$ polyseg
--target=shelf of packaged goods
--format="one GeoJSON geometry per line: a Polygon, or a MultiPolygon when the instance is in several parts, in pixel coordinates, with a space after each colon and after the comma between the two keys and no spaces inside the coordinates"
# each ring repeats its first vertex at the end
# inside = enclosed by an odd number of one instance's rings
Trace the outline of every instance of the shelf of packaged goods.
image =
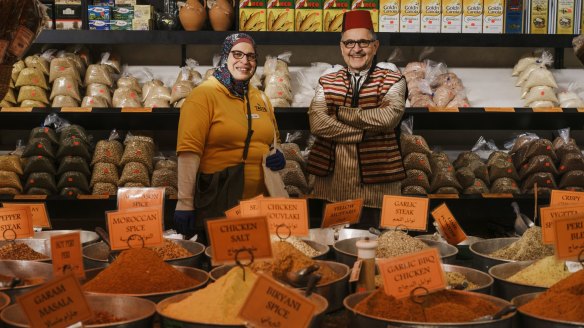
{"type": "MultiPolygon", "coordinates": [[[[45,44],[179,44],[183,45],[204,44],[221,44],[226,36],[237,31],[218,32],[212,31],[198,31],[194,32],[182,31],[105,31],[83,30],[44,30],[34,43],[45,44]]],[[[439,46],[462,47],[530,47],[569,48],[574,35],[492,34],[442,34],[420,33],[397,33],[379,32],[378,37],[383,45],[402,46],[439,46]]],[[[312,33],[308,32],[245,32],[250,34],[258,44],[273,45],[338,45],[341,33],[331,32],[312,33]]]]}

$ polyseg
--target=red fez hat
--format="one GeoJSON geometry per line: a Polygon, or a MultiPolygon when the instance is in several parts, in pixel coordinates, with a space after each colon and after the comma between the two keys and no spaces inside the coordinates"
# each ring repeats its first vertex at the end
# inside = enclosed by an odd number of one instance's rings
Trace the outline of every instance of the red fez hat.
{"type": "Polygon", "coordinates": [[[343,19],[342,30],[343,32],[352,29],[359,28],[363,28],[368,29],[372,31],[374,30],[372,20],[369,11],[365,10],[355,10],[349,11],[344,13],[343,19]]]}

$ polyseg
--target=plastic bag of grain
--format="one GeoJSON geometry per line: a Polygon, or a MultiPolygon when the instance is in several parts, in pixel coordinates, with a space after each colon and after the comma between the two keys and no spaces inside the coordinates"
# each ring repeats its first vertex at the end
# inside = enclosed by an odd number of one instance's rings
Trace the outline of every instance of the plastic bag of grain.
{"type": "Polygon", "coordinates": [[[77,156],[82,158],[88,162],[91,160],[91,155],[88,147],[83,141],[73,135],[72,137],[68,137],[61,141],[59,148],[57,152],[57,158],[61,159],[67,156],[77,156]]]}
{"type": "Polygon", "coordinates": [[[429,191],[430,189],[430,184],[428,178],[428,176],[422,171],[414,169],[415,170],[406,170],[406,178],[401,182],[402,188],[404,188],[410,186],[419,186],[423,188],[425,189],[423,190],[429,191]]]}
{"type": "Polygon", "coordinates": [[[191,82],[195,86],[201,83],[203,79],[202,75],[197,71],[197,68],[200,67],[198,62],[191,58],[185,60],[186,66],[182,67],[175,81],[175,85],[181,81],[187,81],[191,82]]]}
{"type": "Polygon", "coordinates": [[[455,174],[457,180],[460,184],[463,189],[470,187],[474,183],[475,179],[475,176],[471,169],[467,167],[463,167],[459,169],[458,169],[455,174]]]}
{"type": "Polygon", "coordinates": [[[428,175],[428,176],[432,176],[432,171],[428,157],[426,154],[413,152],[406,155],[403,161],[405,170],[413,169],[417,169],[422,171],[428,175]]]}
{"type": "Polygon", "coordinates": [[[123,166],[131,162],[137,162],[141,163],[146,166],[149,172],[152,171],[153,166],[154,148],[154,143],[152,139],[148,137],[140,136],[132,136],[129,133],[124,142],[125,148],[120,162],[120,166],[123,166]]]}
{"type": "Polygon", "coordinates": [[[563,108],[579,108],[584,107],[584,100],[577,94],[582,92],[584,88],[577,83],[573,82],[569,84],[568,88],[563,90],[557,94],[560,105],[563,108]]]}
{"type": "Polygon", "coordinates": [[[48,139],[42,138],[34,138],[30,139],[28,144],[25,148],[22,157],[40,156],[44,156],[52,158],[55,158],[52,145],[48,139]]]}
{"type": "Polygon", "coordinates": [[[50,190],[45,188],[35,187],[30,187],[26,192],[27,195],[43,195],[48,196],[53,194],[54,192],[50,190]]]}
{"type": "Polygon", "coordinates": [[[495,161],[500,160],[506,161],[510,163],[514,163],[511,157],[507,152],[503,151],[495,151],[493,152],[492,152],[487,161],[487,166],[491,166],[495,161]]]}
{"type": "Polygon", "coordinates": [[[140,98],[139,94],[135,91],[131,89],[127,88],[119,88],[114,91],[112,101],[113,107],[141,107],[142,105],[139,98],[140,98]]]}
{"type": "Polygon", "coordinates": [[[95,83],[94,83],[87,85],[86,94],[84,95],[91,97],[101,97],[105,99],[109,107],[112,103],[112,99],[109,87],[107,85],[95,83]]]}
{"type": "Polygon", "coordinates": [[[60,162],[58,170],[57,169],[57,174],[60,175],[68,171],[77,171],[82,173],[88,177],[91,173],[89,167],[86,160],[82,157],[74,156],[67,156],[62,158],[60,162]]]}
{"type": "Polygon", "coordinates": [[[40,87],[34,86],[30,86],[22,86],[19,91],[17,101],[21,103],[26,100],[33,100],[45,104],[49,104],[49,100],[48,100],[46,91],[40,87]]]}
{"type": "Polygon", "coordinates": [[[483,180],[476,178],[472,184],[466,188],[464,189],[463,194],[468,194],[466,195],[475,194],[489,193],[489,189],[487,185],[483,180]]]}
{"type": "Polygon", "coordinates": [[[548,188],[557,189],[557,185],[554,177],[552,173],[548,172],[539,172],[532,174],[525,179],[522,186],[522,190],[525,192],[530,189],[534,188],[535,183],[540,187],[544,187],[548,188]]]}
{"type": "Polygon", "coordinates": [[[417,186],[411,185],[412,186],[407,186],[402,188],[402,194],[405,195],[425,195],[427,194],[426,190],[422,187],[421,186],[417,186]]]}
{"type": "Polygon", "coordinates": [[[114,129],[107,140],[101,140],[97,142],[91,163],[92,166],[98,163],[108,163],[116,165],[119,165],[122,157],[123,152],[123,148],[122,143],[118,141],[119,137],[118,131],[114,129]]]}
{"type": "Polygon", "coordinates": [[[61,58],[56,58],[51,61],[50,66],[49,82],[51,83],[59,77],[63,77],[67,76],[72,78],[80,84],[82,82],[79,71],[78,71],[75,63],[72,59],[63,57],[61,58]]]}
{"type": "Polygon", "coordinates": [[[159,169],[153,171],[151,182],[152,187],[158,187],[171,186],[177,188],[178,180],[178,176],[177,171],[169,169],[159,169]]]}
{"type": "Polygon", "coordinates": [[[481,157],[476,153],[472,151],[463,151],[458,155],[457,159],[453,162],[453,166],[457,169],[468,166],[471,162],[476,161],[481,161],[481,157]]]}
{"type": "Polygon", "coordinates": [[[529,159],[535,156],[539,155],[543,155],[548,156],[556,163],[558,159],[553,149],[552,142],[546,139],[537,139],[529,144],[528,149],[525,156],[529,159]]]}
{"type": "Polygon", "coordinates": [[[162,157],[163,158],[155,159],[155,164],[154,168],[155,170],[164,169],[169,169],[174,171],[178,171],[178,165],[176,160],[162,157]]]}
{"type": "Polygon", "coordinates": [[[0,171],[0,188],[12,188],[16,189],[20,192],[24,191],[23,190],[22,183],[21,185],[20,179],[17,173],[10,171],[0,171]]]}
{"type": "Polygon", "coordinates": [[[126,71],[125,71],[122,77],[119,78],[117,82],[117,87],[120,88],[127,88],[136,91],[137,93],[141,93],[142,89],[138,81],[138,79],[126,71]]]}
{"type": "Polygon", "coordinates": [[[25,66],[30,68],[34,68],[38,70],[47,76],[49,75],[50,65],[50,61],[54,58],[53,55],[56,51],[56,49],[49,49],[40,54],[28,56],[24,59],[25,66]]]}
{"type": "Polygon", "coordinates": [[[74,187],[65,187],[61,189],[59,195],[67,197],[75,198],[79,195],[82,195],[86,193],[84,192],[78,188],[74,187]]]}
{"type": "Polygon", "coordinates": [[[31,188],[42,188],[47,190],[53,193],[57,192],[54,175],[50,174],[46,172],[33,172],[27,177],[25,187],[27,191],[31,188]]]}
{"type": "Polygon", "coordinates": [[[559,174],[563,174],[570,171],[577,170],[584,170],[584,155],[581,153],[567,153],[562,159],[558,168],[559,174]]]}
{"type": "Polygon", "coordinates": [[[302,191],[306,192],[308,189],[307,181],[302,170],[302,166],[298,162],[292,161],[287,161],[285,166],[282,170],[278,171],[285,185],[291,185],[299,187],[302,191]]]}
{"type": "Polygon", "coordinates": [[[106,52],[101,54],[101,64],[106,65],[106,66],[111,73],[116,74],[120,74],[122,68],[121,59],[119,55],[114,53],[106,52]]]}
{"type": "Polygon", "coordinates": [[[36,86],[41,88],[45,90],[49,89],[46,79],[42,72],[34,68],[25,68],[20,72],[14,86],[19,87],[27,85],[30,86],[36,86]]]}
{"type": "Polygon", "coordinates": [[[520,59],[516,64],[513,69],[512,74],[512,76],[517,76],[527,68],[528,66],[536,63],[538,59],[538,57],[532,56],[528,56],[530,57],[525,57],[520,59]]]}
{"type": "Polygon", "coordinates": [[[185,99],[191,92],[195,86],[195,84],[190,81],[186,80],[184,81],[179,81],[174,84],[172,88],[171,95],[170,103],[175,103],[182,99],[185,99]]]}
{"type": "Polygon", "coordinates": [[[127,186],[128,183],[136,183],[141,185],[145,187],[150,187],[149,171],[147,167],[143,163],[137,162],[128,162],[124,167],[119,181],[118,182],[118,186],[127,186]]]}
{"type": "Polygon", "coordinates": [[[117,186],[119,179],[118,170],[116,165],[111,163],[106,163],[100,162],[93,165],[93,173],[92,171],[90,186],[93,186],[98,183],[110,183],[117,186]]]}
{"type": "Polygon", "coordinates": [[[23,170],[21,162],[19,156],[15,155],[5,154],[7,155],[0,155],[0,171],[4,171],[13,172],[19,175],[23,175],[23,170]]]}
{"type": "Polygon", "coordinates": [[[58,77],[53,83],[53,87],[50,96],[51,101],[58,95],[70,96],[71,97],[78,101],[81,101],[81,96],[79,92],[79,87],[76,81],[70,77],[58,77]]]}
{"type": "Polygon", "coordinates": [[[68,171],[61,174],[58,182],[57,187],[60,190],[67,187],[73,187],[77,188],[85,193],[89,193],[89,187],[86,175],[81,172],[73,171],[68,171]]]}
{"type": "Polygon", "coordinates": [[[569,187],[584,187],[584,170],[573,170],[563,175],[560,181],[559,187],[563,189],[569,187]]]}
{"type": "Polygon", "coordinates": [[[559,102],[556,96],[554,89],[548,86],[535,86],[530,89],[525,98],[525,103],[527,107],[546,107],[541,104],[533,104],[539,102],[551,102],[552,105],[557,105],[559,102]]]}
{"type": "Polygon", "coordinates": [[[515,167],[512,163],[503,159],[499,159],[493,161],[489,168],[489,176],[491,183],[498,179],[506,177],[517,181],[519,180],[519,176],[515,167]]]}
{"type": "Polygon", "coordinates": [[[449,187],[456,188],[458,192],[463,189],[458,182],[453,172],[438,171],[434,173],[431,181],[430,190],[434,192],[443,187],[449,187]]]}
{"type": "Polygon", "coordinates": [[[56,57],[59,58],[67,58],[73,61],[74,64],[77,71],[81,76],[82,77],[85,72],[86,66],[86,64],[84,60],[76,53],[66,51],[62,50],[57,53],[56,57]]]}
{"type": "Polygon", "coordinates": [[[79,102],[70,96],[58,95],[53,99],[51,106],[52,107],[56,108],[61,107],[77,107],[79,106],[79,102]]]}
{"type": "Polygon", "coordinates": [[[82,99],[81,106],[82,107],[93,107],[102,108],[109,107],[109,106],[106,99],[102,97],[96,96],[86,96],[82,99]]]}
{"type": "Polygon", "coordinates": [[[413,135],[413,117],[411,116],[401,122],[401,130],[402,132],[400,140],[402,156],[406,156],[407,155],[415,152],[430,155],[431,151],[425,139],[421,136],[417,135],[413,135]]]}

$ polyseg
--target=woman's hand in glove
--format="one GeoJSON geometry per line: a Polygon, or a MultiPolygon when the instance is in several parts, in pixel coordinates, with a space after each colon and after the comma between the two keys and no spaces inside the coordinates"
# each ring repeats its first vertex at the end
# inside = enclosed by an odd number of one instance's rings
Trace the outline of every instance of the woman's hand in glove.
{"type": "Polygon", "coordinates": [[[195,210],[176,210],[173,217],[174,221],[174,227],[177,232],[183,235],[189,240],[195,233],[195,210]]]}
{"type": "Polygon", "coordinates": [[[284,168],[286,164],[286,162],[285,158],[283,154],[280,150],[275,150],[277,151],[273,154],[266,157],[266,166],[272,170],[272,171],[276,171],[280,170],[284,168]]]}

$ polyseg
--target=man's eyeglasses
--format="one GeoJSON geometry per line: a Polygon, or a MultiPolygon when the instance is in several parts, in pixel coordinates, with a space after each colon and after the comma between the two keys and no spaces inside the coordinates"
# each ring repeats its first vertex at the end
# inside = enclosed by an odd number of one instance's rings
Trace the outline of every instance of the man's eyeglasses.
{"type": "Polygon", "coordinates": [[[257,57],[257,54],[255,53],[244,53],[240,51],[230,51],[230,52],[236,60],[237,59],[241,59],[245,56],[246,57],[248,61],[256,61],[257,57]]]}
{"type": "Polygon", "coordinates": [[[360,40],[349,40],[341,41],[342,44],[347,48],[353,48],[358,44],[360,48],[365,48],[369,47],[370,44],[376,40],[368,40],[362,39],[360,40]]]}

